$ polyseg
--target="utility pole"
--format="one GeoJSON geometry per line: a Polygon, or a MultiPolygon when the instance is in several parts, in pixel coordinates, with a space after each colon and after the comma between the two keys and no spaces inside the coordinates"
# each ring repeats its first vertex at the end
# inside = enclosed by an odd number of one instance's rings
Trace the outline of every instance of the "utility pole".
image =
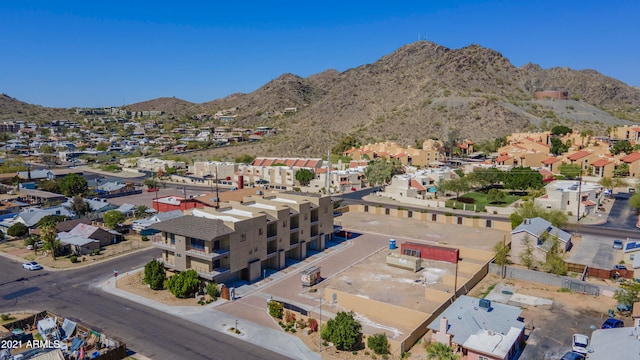
{"type": "Polygon", "coordinates": [[[219,197],[218,178],[218,163],[216,163],[215,168],[215,181],[216,199],[216,204],[215,208],[218,209],[219,207],[219,197]]]}
{"type": "Polygon", "coordinates": [[[330,156],[330,150],[328,150],[327,155],[327,175],[326,184],[327,194],[331,195],[330,184],[331,171],[330,156]]]}
{"type": "Polygon", "coordinates": [[[578,195],[577,214],[577,221],[579,224],[580,216],[580,207],[582,199],[581,195],[582,179],[582,165],[580,165],[579,180],[578,195]]]}

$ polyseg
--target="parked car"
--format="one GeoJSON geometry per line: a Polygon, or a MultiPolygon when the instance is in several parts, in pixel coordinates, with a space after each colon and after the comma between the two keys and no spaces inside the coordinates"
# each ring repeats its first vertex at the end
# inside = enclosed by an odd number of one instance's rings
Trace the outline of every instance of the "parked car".
{"type": "Polygon", "coordinates": [[[157,188],[150,188],[146,190],[148,191],[146,192],[156,192],[160,190],[157,188]]]}
{"type": "Polygon", "coordinates": [[[613,241],[613,248],[616,249],[623,249],[623,241],[617,239],[613,241]]]}
{"type": "Polygon", "coordinates": [[[575,352],[582,354],[585,354],[589,351],[587,350],[589,343],[589,337],[585,335],[581,334],[574,334],[572,338],[572,350],[575,352]]]}
{"type": "Polygon", "coordinates": [[[623,265],[617,264],[619,265],[615,265],[614,268],[616,270],[627,270],[627,269],[625,265],[623,265]]]}
{"type": "Polygon", "coordinates": [[[614,318],[609,318],[602,324],[601,328],[603,329],[607,329],[624,327],[624,323],[622,320],[614,318]]]}
{"type": "Polygon", "coordinates": [[[268,180],[260,179],[261,180],[257,180],[256,183],[257,184],[268,184],[269,182],[268,180]]]}
{"type": "Polygon", "coordinates": [[[565,353],[560,360],[583,360],[585,359],[585,355],[572,351],[568,351],[570,352],[565,353]]]}
{"type": "Polygon", "coordinates": [[[22,267],[25,269],[30,270],[30,271],[43,269],[43,267],[38,263],[34,261],[33,261],[31,262],[30,262],[22,264],[22,267]]]}

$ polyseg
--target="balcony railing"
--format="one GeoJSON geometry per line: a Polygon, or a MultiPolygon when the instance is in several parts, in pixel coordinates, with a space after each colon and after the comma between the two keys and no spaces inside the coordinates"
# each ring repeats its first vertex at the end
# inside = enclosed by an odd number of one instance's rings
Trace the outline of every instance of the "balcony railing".
{"type": "Polygon", "coordinates": [[[224,268],[220,267],[222,268],[217,268],[210,272],[203,272],[197,271],[199,275],[200,276],[204,278],[209,280],[213,280],[218,276],[225,273],[229,272],[231,270],[228,268],[224,268]]]}
{"type": "Polygon", "coordinates": [[[175,245],[167,242],[161,241],[155,241],[154,240],[153,245],[162,249],[173,250],[175,250],[175,245]]]}
{"type": "Polygon", "coordinates": [[[188,255],[207,260],[212,260],[218,257],[226,256],[230,251],[226,249],[220,249],[214,250],[210,252],[205,252],[207,251],[197,248],[187,247],[186,252],[188,255]]]}

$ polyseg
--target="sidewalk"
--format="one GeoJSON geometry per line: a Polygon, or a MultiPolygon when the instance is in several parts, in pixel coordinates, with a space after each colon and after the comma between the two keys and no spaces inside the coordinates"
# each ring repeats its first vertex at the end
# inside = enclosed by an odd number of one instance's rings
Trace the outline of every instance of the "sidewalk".
{"type": "Polygon", "coordinates": [[[109,279],[99,285],[102,290],[112,294],[178,317],[230,336],[236,336],[243,340],[253,344],[295,359],[311,359],[316,360],[321,359],[320,355],[312,351],[298,338],[280,331],[262,326],[243,319],[236,318],[215,309],[216,304],[194,307],[165,305],[144,297],[116,288],[114,279],[109,279]],[[234,335],[228,329],[237,325],[242,334],[234,335]]]}

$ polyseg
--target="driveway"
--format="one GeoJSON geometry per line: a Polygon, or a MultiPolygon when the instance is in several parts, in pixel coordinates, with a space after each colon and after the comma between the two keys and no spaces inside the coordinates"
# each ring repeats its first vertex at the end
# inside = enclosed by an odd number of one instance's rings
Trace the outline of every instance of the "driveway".
{"type": "Polygon", "coordinates": [[[608,216],[607,222],[600,227],[604,227],[635,230],[638,218],[635,210],[628,205],[628,200],[632,194],[628,193],[619,193],[614,196],[615,200],[608,216]]]}

